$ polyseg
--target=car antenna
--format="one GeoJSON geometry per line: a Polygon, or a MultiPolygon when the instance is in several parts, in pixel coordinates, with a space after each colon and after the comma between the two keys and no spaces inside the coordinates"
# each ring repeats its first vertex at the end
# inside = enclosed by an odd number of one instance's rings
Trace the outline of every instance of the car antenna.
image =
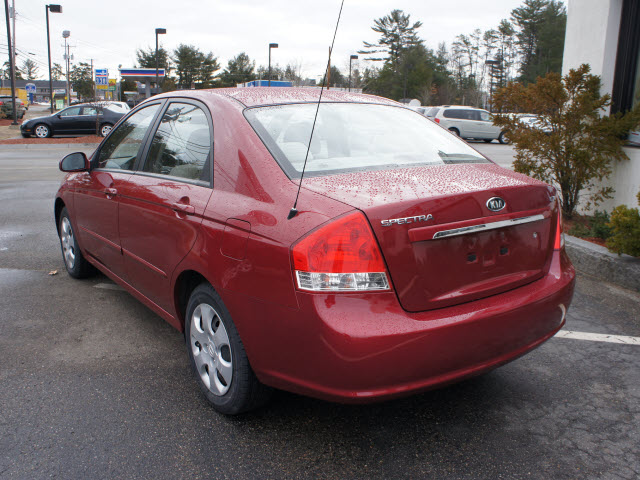
{"type": "Polygon", "coordinates": [[[305,171],[312,139],[323,92],[327,77],[327,72],[329,71],[331,62],[331,55],[334,45],[338,27],[344,2],[344,0],[342,0],[331,46],[329,50],[329,57],[323,80],[312,127],[304,162],[296,197],[294,204],[287,217],[288,220],[294,218],[298,212],[297,207],[297,202],[299,197],[301,186],[305,171]]]}

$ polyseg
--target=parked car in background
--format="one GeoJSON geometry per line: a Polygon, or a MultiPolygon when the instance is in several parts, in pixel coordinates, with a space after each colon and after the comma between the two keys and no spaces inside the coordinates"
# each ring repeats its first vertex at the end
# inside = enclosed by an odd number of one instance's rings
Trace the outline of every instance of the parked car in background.
{"type": "MultiPolygon", "coordinates": [[[[13,118],[13,104],[11,95],[0,95],[0,112],[3,114],[4,118],[13,118]]],[[[25,103],[20,99],[16,97],[16,102],[17,118],[21,120],[24,116],[26,111],[25,103]]]]}
{"type": "Polygon", "coordinates": [[[510,143],[506,133],[493,124],[492,115],[486,110],[470,107],[444,105],[446,106],[434,107],[427,110],[427,116],[443,127],[454,133],[462,138],[483,140],[488,143],[496,139],[502,144],[506,144],[510,143]]]}
{"type": "MultiPolygon", "coordinates": [[[[564,250],[559,195],[554,187],[496,165],[456,137],[390,99],[327,90],[318,109],[318,90],[258,87],[169,92],[152,97],[130,112],[88,158],[81,152],[62,158],[59,168],[67,174],[55,198],[54,212],[64,263],[71,277],[84,278],[96,267],[182,332],[198,386],[218,411],[234,415],[261,405],[273,387],[341,402],[370,402],[414,393],[477,375],[516,359],[549,339],[562,327],[573,294],[575,272],[564,250]],[[291,210],[301,183],[296,211],[291,210]]],[[[77,301],[91,305],[90,293],[77,301]]]]}
{"type": "Polygon", "coordinates": [[[106,136],[114,125],[126,114],[122,110],[117,111],[92,104],[86,103],[71,106],[51,115],[30,119],[21,124],[21,135],[26,138],[33,135],[42,138],[63,134],[96,134],[97,130],[101,136],[106,136]]]}
{"type": "Polygon", "coordinates": [[[131,110],[131,107],[126,103],[128,102],[112,101],[106,101],[108,102],[104,102],[100,103],[105,106],[104,107],[119,113],[125,113],[125,114],[131,110]]]}

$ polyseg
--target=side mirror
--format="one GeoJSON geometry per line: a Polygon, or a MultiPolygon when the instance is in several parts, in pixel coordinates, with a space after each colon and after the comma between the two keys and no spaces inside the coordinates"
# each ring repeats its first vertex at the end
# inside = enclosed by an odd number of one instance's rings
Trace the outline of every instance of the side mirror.
{"type": "Polygon", "coordinates": [[[58,114],[57,112],[56,117],[60,119],[61,118],[61,114],[59,112],[58,114]]]}
{"type": "Polygon", "coordinates": [[[59,169],[64,172],[78,172],[89,171],[90,167],[89,161],[84,152],[75,152],[77,153],[72,153],[66,156],[60,161],[59,165],[59,169]]]}

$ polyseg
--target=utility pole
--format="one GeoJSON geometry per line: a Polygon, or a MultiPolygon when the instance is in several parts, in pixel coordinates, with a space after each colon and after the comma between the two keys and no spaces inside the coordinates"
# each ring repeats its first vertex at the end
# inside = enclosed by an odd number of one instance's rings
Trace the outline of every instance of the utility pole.
{"type": "Polygon", "coordinates": [[[12,50],[11,36],[10,27],[10,22],[8,0],[5,0],[5,4],[6,24],[8,45],[9,55],[10,71],[11,79],[12,101],[13,111],[13,120],[12,125],[17,125],[17,113],[15,97],[15,68],[13,55],[11,54],[12,50]]]}
{"type": "Polygon", "coordinates": [[[66,87],[67,101],[67,106],[70,106],[71,97],[70,84],[69,74],[70,66],[70,56],[69,52],[70,48],[68,44],[67,39],[70,35],[70,31],[66,30],[62,34],[65,41],[64,47],[65,51],[64,58],[66,61],[66,73],[67,83],[66,87]]]}
{"type": "MultiPolygon", "coordinates": [[[[16,19],[15,0],[12,0],[11,14],[12,20],[12,33],[13,41],[11,51],[13,57],[14,71],[16,67],[16,19]]],[[[13,75],[15,76],[15,70],[13,75]]],[[[14,79],[15,82],[15,77],[14,79]]]]}
{"type": "Polygon", "coordinates": [[[93,98],[94,96],[94,101],[97,100],[97,87],[94,80],[95,77],[94,76],[93,59],[91,59],[91,80],[93,83],[93,94],[94,92],[93,98]]]}

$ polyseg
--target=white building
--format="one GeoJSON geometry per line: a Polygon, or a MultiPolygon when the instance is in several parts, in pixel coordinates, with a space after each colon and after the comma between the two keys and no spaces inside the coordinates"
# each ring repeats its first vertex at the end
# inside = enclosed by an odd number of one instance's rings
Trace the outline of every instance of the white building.
{"type": "MultiPolygon", "coordinates": [[[[568,0],[568,13],[563,64],[563,75],[584,63],[589,64],[593,74],[601,76],[602,82],[602,93],[612,94],[612,112],[627,111],[640,102],[640,0],[568,0]]],[[[631,207],[637,207],[637,195],[640,190],[640,147],[630,146],[623,148],[630,160],[616,163],[608,182],[615,188],[614,198],[603,203],[599,208],[609,210],[618,205],[625,204],[631,207]]]]}

